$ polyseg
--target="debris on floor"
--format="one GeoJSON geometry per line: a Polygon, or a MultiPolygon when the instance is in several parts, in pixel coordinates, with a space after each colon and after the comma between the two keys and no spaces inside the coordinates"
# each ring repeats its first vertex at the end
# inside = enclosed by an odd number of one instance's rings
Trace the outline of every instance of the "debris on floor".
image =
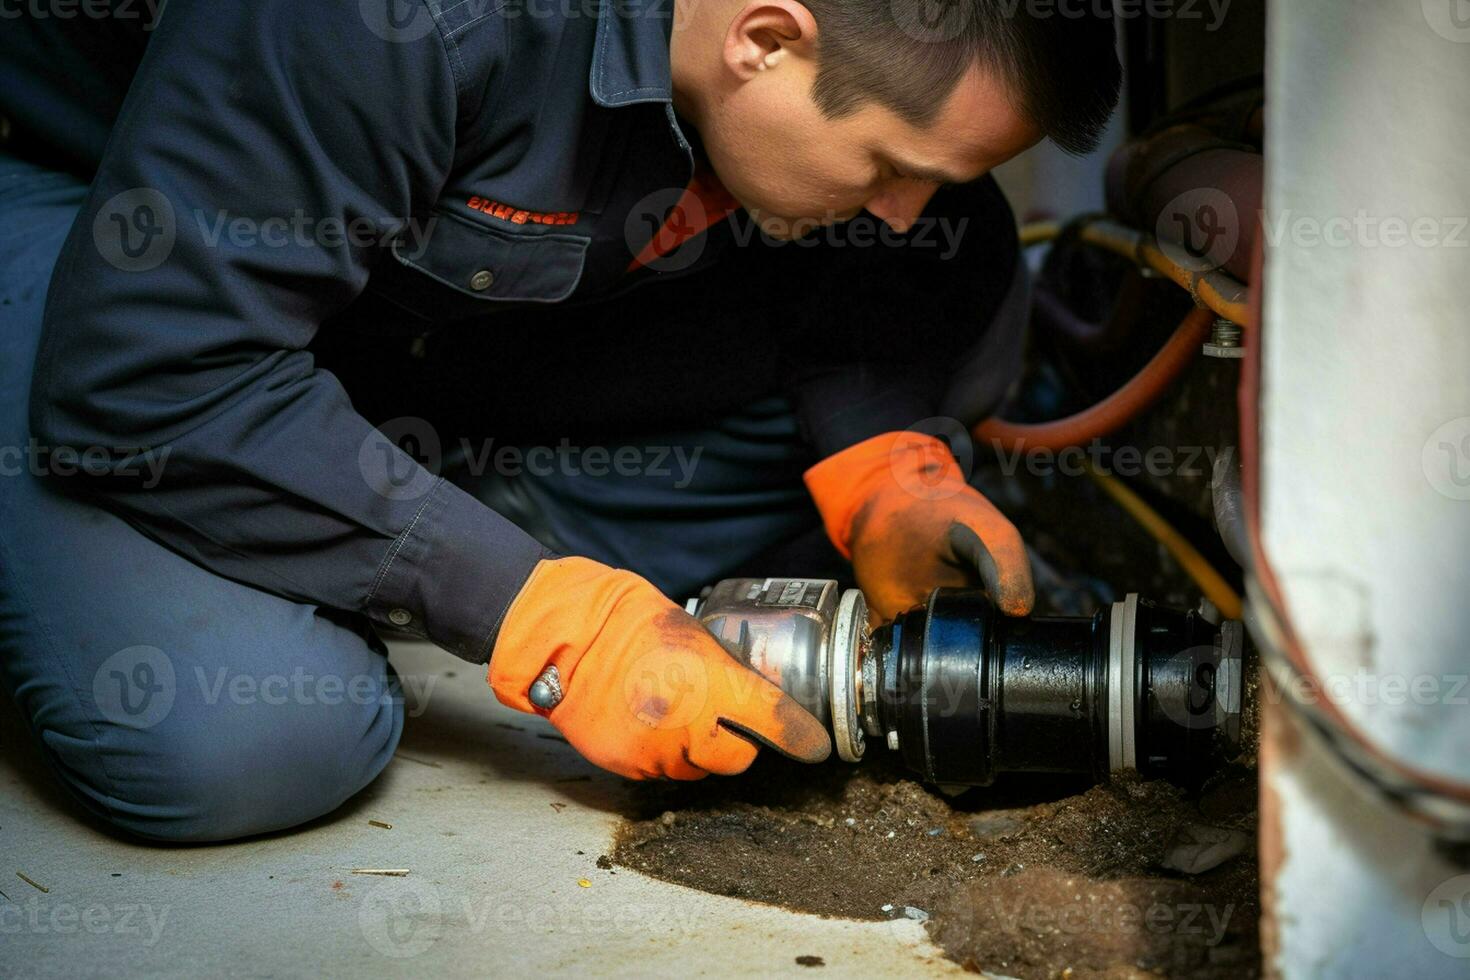
{"type": "Polygon", "coordinates": [[[16,873],[19,878],[43,893],[49,893],[49,887],[41,885],[23,872],[17,871],[16,873]]]}
{"type": "Polygon", "coordinates": [[[639,812],[621,828],[612,860],[642,873],[702,890],[828,916],[881,920],[909,918],[920,921],[950,958],[968,967],[1023,978],[1062,974],[1075,978],[1165,975],[1250,977],[1259,973],[1257,871],[1252,847],[1255,819],[1254,772],[1231,769],[1195,800],[1168,783],[1124,777],[1100,786],[1041,779],[1015,779],[946,799],[875,761],[858,768],[830,766],[815,770],[764,757],[745,779],[650,785],[638,795],[639,812]],[[1191,841],[1220,861],[1187,877],[1165,863],[1191,841]]]}
{"type": "Polygon", "coordinates": [[[977,879],[950,894],[936,909],[930,934],[949,956],[968,968],[1014,977],[1113,978],[1151,976],[1225,979],[1258,975],[1254,943],[1255,929],[1240,919],[1256,914],[1191,882],[1156,877],[1090,878],[1043,867],[1025,869],[1008,878],[977,879]]]}
{"type": "Polygon", "coordinates": [[[1250,841],[1245,834],[1237,830],[1200,824],[1192,824],[1182,828],[1161,862],[1163,867],[1189,874],[1197,874],[1207,871],[1244,852],[1249,846],[1250,841]]]}

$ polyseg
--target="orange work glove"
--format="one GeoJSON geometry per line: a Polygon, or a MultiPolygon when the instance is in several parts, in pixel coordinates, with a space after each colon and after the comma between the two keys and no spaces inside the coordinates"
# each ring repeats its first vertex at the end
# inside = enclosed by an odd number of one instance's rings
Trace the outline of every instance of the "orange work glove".
{"type": "Polygon", "coordinates": [[[802,762],[821,762],[830,754],[830,737],[821,723],[777,687],[733,658],[703,626],[638,576],[582,557],[541,560],[507,611],[489,666],[488,681],[498,700],[515,709],[544,715],[590,762],[629,778],[699,779],[710,773],[737,774],[753,763],[759,742],[802,762]]]}
{"type": "Polygon", "coordinates": [[[935,587],[983,584],[1002,613],[1015,616],[1029,614],[1035,598],[1027,554],[1018,530],[987,500],[968,484],[947,445],[940,439],[914,432],[892,432],[869,439],[819,462],[805,473],[804,480],[823,518],[827,534],[838,550],[852,561],[858,586],[863,592],[875,624],[885,622],[924,601],[935,587]]]}

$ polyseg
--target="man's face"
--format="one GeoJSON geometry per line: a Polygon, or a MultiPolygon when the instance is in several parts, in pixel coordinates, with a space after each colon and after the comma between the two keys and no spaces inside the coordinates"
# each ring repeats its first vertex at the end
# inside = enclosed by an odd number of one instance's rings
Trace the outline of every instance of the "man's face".
{"type": "Polygon", "coordinates": [[[886,108],[871,102],[839,119],[827,119],[810,96],[817,66],[811,57],[788,57],[728,91],[704,113],[699,130],[715,174],[767,233],[778,238],[797,238],[819,226],[850,219],[864,209],[901,232],[908,229],[941,184],[973,181],[1038,142],[1039,131],[1012,108],[1003,87],[977,67],[968,72],[945,101],[931,125],[917,129],[886,108]]]}

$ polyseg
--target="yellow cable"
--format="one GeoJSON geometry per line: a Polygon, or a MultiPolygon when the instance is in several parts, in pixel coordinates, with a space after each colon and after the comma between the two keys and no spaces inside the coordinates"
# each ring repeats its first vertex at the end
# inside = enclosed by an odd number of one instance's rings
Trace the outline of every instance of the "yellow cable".
{"type": "Polygon", "coordinates": [[[1062,226],[1059,222],[1049,221],[1039,221],[1025,224],[1021,226],[1018,233],[1021,246],[1025,248],[1053,240],[1060,235],[1062,226]]]}
{"type": "Polygon", "coordinates": [[[1242,615],[1242,601],[1240,596],[1198,550],[1161,516],[1124,484],[1111,475],[1100,472],[1089,463],[1084,463],[1091,478],[1146,531],[1168,550],[1226,619],[1239,620],[1242,615]]]}
{"type": "MultiPolygon", "coordinates": [[[[1102,247],[1151,267],[1188,290],[1197,300],[1218,314],[1245,325],[1252,325],[1248,288],[1228,276],[1218,273],[1199,275],[1181,267],[1164,254],[1152,237],[1108,221],[1092,221],[1083,226],[1081,236],[1083,241],[1102,247]]],[[[1086,463],[1087,471],[1094,481],[1146,531],[1168,550],[1226,619],[1241,619],[1242,598],[1199,551],[1161,516],[1124,484],[1086,463]]],[[[1022,248],[1055,239],[1060,233],[1062,225],[1056,222],[1032,222],[1018,229],[1022,248]]]]}

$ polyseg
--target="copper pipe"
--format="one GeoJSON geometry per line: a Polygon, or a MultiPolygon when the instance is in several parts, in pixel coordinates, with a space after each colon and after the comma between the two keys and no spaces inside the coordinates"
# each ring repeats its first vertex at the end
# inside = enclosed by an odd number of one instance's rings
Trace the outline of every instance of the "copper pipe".
{"type": "Polygon", "coordinates": [[[1247,327],[1254,327],[1256,320],[1250,302],[1250,290],[1242,283],[1223,272],[1196,273],[1179,265],[1160,249],[1154,237],[1107,220],[1099,220],[1084,224],[1079,237],[1086,242],[1129,258],[1169,278],[1218,315],[1247,327]]]}

